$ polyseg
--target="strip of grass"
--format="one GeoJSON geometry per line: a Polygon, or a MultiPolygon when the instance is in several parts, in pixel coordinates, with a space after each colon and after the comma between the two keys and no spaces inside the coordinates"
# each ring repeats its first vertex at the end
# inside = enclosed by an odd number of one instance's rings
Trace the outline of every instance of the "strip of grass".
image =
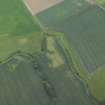
{"type": "Polygon", "coordinates": [[[55,68],[60,66],[65,64],[64,63],[64,62],[61,56],[55,46],[56,43],[55,42],[54,38],[52,36],[48,36],[50,37],[47,37],[47,47],[48,51],[47,56],[49,60],[50,58],[51,64],[50,62],[50,66],[55,68]]]}
{"type": "Polygon", "coordinates": [[[77,15],[82,11],[83,13],[84,9],[86,9],[88,7],[88,3],[84,0],[63,0],[65,1],[57,5],[42,12],[37,15],[40,20],[43,24],[45,26],[49,28],[52,28],[56,30],[58,25],[59,24],[63,22],[64,20],[68,20],[68,18],[73,17],[71,16],[77,15]]]}
{"type": "Polygon", "coordinates": [[[61,37],[61,35],[58,39],[59,43],[62,47],[68,59],[70,66],[71,67],[72,67],[74,71],[72,71],[80,76],[80,78],[81,78],[86,81],[87,79],[87,73],[81,66],[81,64],[79,58],[76,54],[72,47],[71,47],[69,43],[68,45],[68,42],[64,36],[61,37]]]}

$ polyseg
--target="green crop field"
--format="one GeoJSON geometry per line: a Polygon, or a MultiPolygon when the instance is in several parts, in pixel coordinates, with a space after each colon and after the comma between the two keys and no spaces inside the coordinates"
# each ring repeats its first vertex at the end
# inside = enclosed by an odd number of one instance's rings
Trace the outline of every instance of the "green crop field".
{"type": "Polygon", "coordinates": [[[74,0],[68,1],[70,0],[65,0],[64,3],[63,3],[45,11],[39,14],[38,16],[40,20],[44,24],[46,28],[50,30],[54,30],[62,32],[64,32],[70,43],[71,46],[72,44],[72,47],[77,53],[81,60],[81,65],[83,65],[83,68],[87,69],[88,72],[94,72],[99,67],[105,63],[105,57],[104,59],[105,52],[104,48],[105,44],[104,45],[105,40],[104,36],[105,32],[104,28],[105,26],[104,17],[105,19],[105,11],[98,7],[99,6],[91,5],[87,2],[84,1],[86,0],[74,0]],[[60,11],[62,7],[64,9],[61,11],[67,11],[67,14],[64,14],[64,18],[63,16],[59,16],[57,15],[61,13],[60,11]],[[68,6],[71,5],[73,6],[68,6]],[[49,17],[51,18],[46,18],[49,17]]]}
{"type": "Polygon", "coordinates": [[[28,10],[26,9],[25,5],[24,5],[22,0],[1,0],[0,3],[0,35],[5,34],[14,34],[12,35],[16,34],[20,35],[21,34],[25,34],[30,32],[39,31],[40,29],[37,23],[37,21],[35,21],[28,10]]]}

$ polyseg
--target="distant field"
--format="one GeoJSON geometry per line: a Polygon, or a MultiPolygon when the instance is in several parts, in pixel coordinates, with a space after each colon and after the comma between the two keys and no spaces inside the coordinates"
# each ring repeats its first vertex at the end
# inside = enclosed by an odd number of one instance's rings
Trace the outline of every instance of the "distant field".
{"type": "Polygon", "coordinates": [[[45,27],[49,27],[47,28],[57,30],[59,24],[60,26],[60,23],[62,27],[62,22],[66,21],[66,19],[71,18],[73,16],[77,15],[82,12],[86,12],[84,10],[88,8],[89,4],[86,4],[88,3],[84,0],[63,0],[65,1],[57,5],[42,12],[37,15],[38,17],[45,27]]]}
{"type": "Polygon", "coordinates": [[[105,24],[104,20],[105,16],[105,12],[100,8],[94,5],[95,6],[90,5],[87,1],[86,3],[85,0],[74,0],[68,1],[70,0],[65,0],[65,2],[57,6],[43,12],[38,15],[39,18],[45,26],[47,28],[50,30],[54,30],[62,32],[64,32],[70,43],[70,45],[72,45],[74,50],[76,51],[80,58],[82,67],[87,69],[89,73],[91,73],[93,72],[105,63],[105,52],[104,48],[105,44],[104,45],[105,39],[104,41],[105,28],[104,30],[105,24]],[[46,18],[49,17],[51,18],[46,18]],[[70,5],[72,6],[69,6],[70,5]]]}
{"type": "Polygon", "coordinates": [[[30,13],[24,5],[22,0],[1,0],[0,3],[0,35],[5,34],[10,34],[17,35],[24,34],[32,32],[38,31],[40,30],[40,26],[39,28],[37,21],[35,21],[35,18],[34,20],[30,13]]]}

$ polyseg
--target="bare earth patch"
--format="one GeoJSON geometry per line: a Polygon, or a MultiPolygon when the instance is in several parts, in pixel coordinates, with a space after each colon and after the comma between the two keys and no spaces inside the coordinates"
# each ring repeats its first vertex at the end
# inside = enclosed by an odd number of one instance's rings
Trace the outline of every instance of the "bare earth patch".
{"type": "Polygon", "coordinates": [[[24,0],[24,2],[27,7],[32,14],[33,15],[35,15],[42,11],[47,9],[55,5],[64,1],[65,0],[24,0]]]}
{"type": "Polygon", "coordinates": [[[92,5],[96,5],[96,0],[85,0],[88,2],[92,5]]]}

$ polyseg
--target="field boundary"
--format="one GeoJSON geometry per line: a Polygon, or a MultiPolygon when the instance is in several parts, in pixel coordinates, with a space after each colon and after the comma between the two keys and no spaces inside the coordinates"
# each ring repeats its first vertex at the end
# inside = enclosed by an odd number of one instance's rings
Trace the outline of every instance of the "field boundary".
{"type": "Polygon", "coordinates": [[[68,66],[72,71],[74,75],[87,83],[88,77],[88,72],[81,67],[80,60],[74,50],[70,45],[67,39],[65,38],[64,33],[56,32],[49,32],[48,35],[53,35],[51,36],[55,37],[55,39],[57,43],[62,49],[62,50],[64,53],[64,57],[67,62],[66,62],[68,66]]]}

